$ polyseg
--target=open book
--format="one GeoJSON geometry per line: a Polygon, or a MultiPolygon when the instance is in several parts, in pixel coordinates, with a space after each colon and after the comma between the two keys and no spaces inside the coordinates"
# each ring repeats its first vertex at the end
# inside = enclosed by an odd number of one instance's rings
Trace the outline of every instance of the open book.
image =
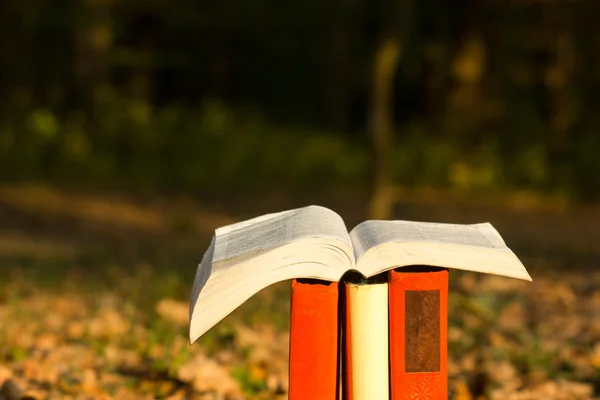
{"type": "Polygon", "coordinates": [[[413,265],[426,265],[487,273],[527,280],[532,280],[521,262],[505,244],[498,232],[488,223],[465,225],[402,221],[365,221],[348,231],[341,217],[332,210],[317,205],[266,215],[217,229],[210,245],[197,269],[190,302],[190,342],[194,342],[207,331],[257,292],[270,285],[280,281],[297,278],[311,278],[338,282],[348,270],[357,270],[367,278],[395,268],[413,265]]]}

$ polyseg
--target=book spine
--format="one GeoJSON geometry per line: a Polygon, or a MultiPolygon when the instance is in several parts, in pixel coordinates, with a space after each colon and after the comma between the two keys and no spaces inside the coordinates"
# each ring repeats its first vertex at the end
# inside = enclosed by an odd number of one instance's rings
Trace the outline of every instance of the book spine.
{"type": "Polygon", "coordinates": [[[290,335],[289,370],[289,400],[337,400],[339,388],[339,354],[338,282],[331,282],[310,280],[292,280],[291,287],[290,335]]]}
{"type": "Polygon", "coordinates": [[[389,400],[389,361],[388,330],[388,283],[366,284],[355,284],[347,283],[345,287],[346,293],[345,338],[345,386],[344,391],[346,400],[389,400]]]}
{"type": "Polygon", "coordinates": [[[391,400],[410,399],[447,400],[447,332],[448,270],[431,268],[416,272],[390,271],[388,279],[389,287],[390,353],[391,400]]]}

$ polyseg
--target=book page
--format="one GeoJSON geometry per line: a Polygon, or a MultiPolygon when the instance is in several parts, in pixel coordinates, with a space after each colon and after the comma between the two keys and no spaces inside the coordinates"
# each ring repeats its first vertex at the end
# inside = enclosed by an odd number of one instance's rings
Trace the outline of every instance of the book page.
{"type": "Polygon", "coordinates": [[[342,218],[336,213],[326,208],[318,206],[310,206],[302,208],[266,215],[217,229],[215,233],[215,246],[213,263],[238,257],[276,247],[300,239],[308,237],[318,237],[340,239],[351,245],[350,238],[342,218]]]}
{"type": "Polygon", "coordinates": [[[351,231],[350,235],[354,248],[357,261],[365,252],[371,248],[387,242],[412,242],[448,244],[510,251],[497,231],[488,223],[468,225],[405,221],[365,221],[357,226],[351,231]]]}
{"type": "Polygon", "coordinates": [[[348,268],[355,264],[350,239],[344,223],[340,216],[327,208],[315,206],[303,208],[267,215],[217,229],[211,243],[197,269],[190,301],[190,342],[194,341],[257,292],[274,283],[299,277],[337,281],[348,268]]]}

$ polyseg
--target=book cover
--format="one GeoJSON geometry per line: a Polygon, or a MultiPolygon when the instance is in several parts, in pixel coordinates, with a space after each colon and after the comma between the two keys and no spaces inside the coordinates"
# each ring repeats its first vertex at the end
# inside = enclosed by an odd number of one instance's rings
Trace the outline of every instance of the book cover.
{"type": "Polygon", "coordinates": [[[338,283],[314,280],[295,280],[291,283],[290,336],[289,373],[289,400],[337,400],[339,391],[339,354],[338,283]]]}
{"type": "Polygon", "coordinates": [[[390,366],[391,400],[409,399],[447,400],[447,329],[448,269],[426,267],[416,268],[404,268],[390,271],[388,276],[389,294],[390,366]]]}

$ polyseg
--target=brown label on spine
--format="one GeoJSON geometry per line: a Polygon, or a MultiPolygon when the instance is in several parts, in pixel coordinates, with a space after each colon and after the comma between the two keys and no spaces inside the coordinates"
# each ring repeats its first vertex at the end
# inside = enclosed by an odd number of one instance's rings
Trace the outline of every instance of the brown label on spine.
{"type": "Polygon", "coordinates": [[[439,290],[432,290],[414,291],[410,290],[405,292],[405,368],[406,372],[435,372],[440,371],[440,294],[439,290]]]}

